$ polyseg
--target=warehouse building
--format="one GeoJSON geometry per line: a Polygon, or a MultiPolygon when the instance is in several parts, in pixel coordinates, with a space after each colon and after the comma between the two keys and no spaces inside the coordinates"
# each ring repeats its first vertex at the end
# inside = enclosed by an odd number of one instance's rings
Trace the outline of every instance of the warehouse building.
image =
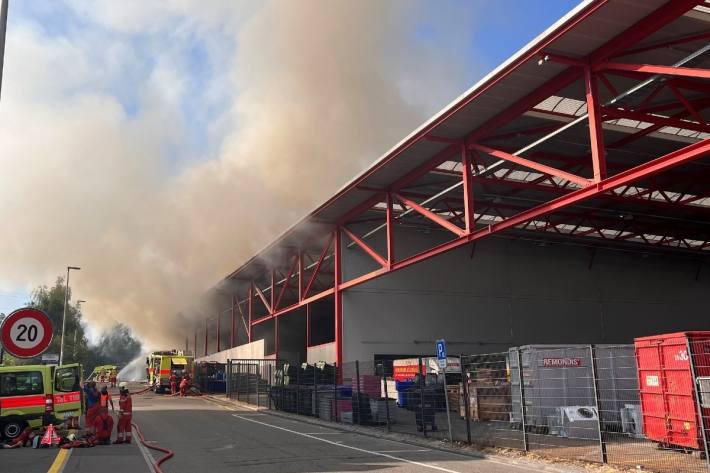
{"type": "Polygon", "coordinates": [[[451,353],[490,353],[529,343],[629,343],[634,337],[672,331],[710,329],[707,301],[710,290],[710,156],[710,8],[703,1],[627,0],[584,2],[374,162],[372,166],[221,281],[208,295],[210,312],[200,314],[202,322],[187,335],[186,346],[207,359],[276,357],[293,361],[341,362],[432,353],[435,339],[446,338],[451,353]]]}

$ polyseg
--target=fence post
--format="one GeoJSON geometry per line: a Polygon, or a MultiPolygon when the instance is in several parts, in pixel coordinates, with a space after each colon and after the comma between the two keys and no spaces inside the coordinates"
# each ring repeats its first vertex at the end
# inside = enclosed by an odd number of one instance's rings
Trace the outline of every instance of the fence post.
{"type": "Polygon", "coordinates": [[[313,369],[313,410],[313,416],[319,419],[318,402],[318,394],[317,371],[317,367],[314,362],[313,369]]]}
{"type": "Polygon", "coordinates": [[[467,434],[467,442],[471,444],[470,413],[469,403],[470,401],[468,391],[468,370],[464,366],[463,361],[461,356],[459,356],[459,361],[462,372],[462,386],[463,404],[465,411],[465,415],[467,434]]]}
{"type": "Polygon", "coordinates": [[[360,382],[359,361],[357,360],[355,361],[356,373],[356,380],[357,394],[356,398],[357,410],[357,424],[360,425],[361,423],[360,406],[361,408],[361,396],[360,391],[361,387],[360,382]]]}
{"type": "Polygon", "coordinates": [[[598,437],[600,450],[601,460],[603,464],[607,464],[607,452],[604,432],[602,426],[602,422],[601,418],[602,414],[601,407],[601,403],[599,397],[600,392],[598,379],[596,355],[596,348],[593,344],[589,346],[591,362],[591,370],[593,385],[595,405],[597,410],[598,437]]]}
{"type": "Polygon", "coordinates": [[[520,394],[521,414],[521,422],[523,437],[523,443],[524,451],[529,451],[529,441],[527,433],[525,405],[524,386],[523,366],[522,361],[522,350],[519,348],[517,348],[518,378],[520,394]]]}
{"type": "Polygon", "coordinates": [[[389,401],[388,388],[387,375],[384,364],[381,365],[382,371],[382,377],[384,385],[385,401],[386,425],[387,432],[390,432],[390,422],[389,401]]]}
{"type": "Polygon", "coordinates": [[[256,399],[257,411],[260,407],[260,391],[259,387],[261,378],[261,369],[262,365],[261,361],[256,365],[255,366],[255,370],[256,376],[255,374],[256,390],[256,399]]]}
{"type": "Polygon", "coordinates": [[[280,409],[285,412],[284,400],[285,382],[285,378],[287,374],[286,364],[284,363],[282,366],[281,387],[280,394],[281,400],[280,405],[280,409]]]}
{"type": "Polygon", "coordinates": [[[272,389],[273,385],[272,370],[273,366],[271,362],[268,365],[268,392],[267,396],[268,400],[268,409],[271,410],[272,408],[272,389]]]}
{"type": "Polygon", "coordinates": [[[239,402],[240,398],[241,376],[241,363],[237,363],[237,376],[236,385],[237,399],[239,402]]]}
{"type": "Polygon", "coordinates": [[[301,413],[300,402],[300,390],[301,392],[300,373],[301,369],[299,365],[296,372],[297,376],[296,375],[297,380],[296,385],[296,413],[297,415],[301,413]]]}
{"type": "Polygon", "coordinates": [[[338,382],[337,384],[338,376],[338,372],[339,366],[336,364],[334,364],[333,376],[334,396],[334,422],[339,422],[338,393],[338,382]]]}
{"type": "Polygon", "coordinates": [[[230,385],[231,379],[231,359],[227,359],[227,361],[225,371],[225,392],[227,399],[231,399],[231,383],[230,385]]]}
{"type": "MultiPolygon", "coordinates": [[[[693,357],[693,353],[689,336],[686,336],[686,348],[689,360],[691,370],[693,386],[693,393],[695,397],[695,402],[700,423],[699,426],[701,430],[705,457],[708,469],[710,471],[710,458],[709,454],[707,434],[705,426],[705,420],[703,416],[703,410],[701,404],[701,398],[698,391],[697,375],[695,363],[693,357]]],[[[706,340],[704,343],[708,343],[706,340]]]]}
{"type": "Polygon", "coordinates": [[[425,373],[422,372],[422,357],[419,357],[418,360],[419,382],[419,399],[420,407],[419,405],[421,420],[421,424],[422,430],[424,437],[427,437],[426,424],[424,412],[424,379],[425,373]]]}

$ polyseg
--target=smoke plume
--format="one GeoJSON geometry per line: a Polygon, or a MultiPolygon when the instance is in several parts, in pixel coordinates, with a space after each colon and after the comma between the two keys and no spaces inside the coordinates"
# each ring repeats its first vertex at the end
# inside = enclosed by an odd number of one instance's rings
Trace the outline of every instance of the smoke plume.
{"type": "Polygon", "coordinates": [[[61,6],[96,29],[94,34],[50,34],[35,21],[14,21],[11,7],[0,116],[0,211],[4,223],[0,243],[0,285],[21,284],[30,287],[55,278],[69,264],[83,267],[71,276],[74,296],[89,301],[84,307],[85,319],[102,328],[125,322],[148,346],[181,347],[185,331],[174,324],[176,313],[350,179],[461,90],[472,73],[461,48],[469,41],[470,14],[447,4],[437,8],[434,17],[425,3],[412,1],[272,1],[259,3],[166,1],[86,2],[67,0],[61,6]],[[203,42],[213,71],[199,97],[201,103],[185,111],[185,102],[195,90],[186,69],[175,65],[182,45],[194,40],[203,42]],[[204,115],[202,148],[186,143],[199,117],[185,115],[205,107],[222,111],[204,115]],[[151,56],[151,70],[141,74],[138,54],[151,56]],[[136,34],[149,40],[143,51],[132,50],[136,34]]]}

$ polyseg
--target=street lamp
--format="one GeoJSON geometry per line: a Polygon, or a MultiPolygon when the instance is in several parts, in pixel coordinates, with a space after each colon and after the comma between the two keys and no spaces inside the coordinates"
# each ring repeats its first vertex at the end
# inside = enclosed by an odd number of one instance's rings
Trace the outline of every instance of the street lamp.
{"type": "MultiPolygon", "coordinates": [[[[73,361],[76,362],[77,352],[77,338],[78,328],[79,324],[77,323],[75,327],[74,335],[73,340],[73,361]]],[[[76,305],[79,312],[81,315],[81,304],[86,302],[86,300],[77,300],[76,305]]]]}
{"type": "Polygon", "coordinates": [[[65,283],[65,294],[63,315],[62,322],[62,326],[60,348],[59,365],[63,365],[64,341],[64,336],[66,321],[66,316],[68,301],[69,279],[71,269],[72,270],[80,270],[80,267],[68,266],[67,269],[67,275],[65,283]]]}

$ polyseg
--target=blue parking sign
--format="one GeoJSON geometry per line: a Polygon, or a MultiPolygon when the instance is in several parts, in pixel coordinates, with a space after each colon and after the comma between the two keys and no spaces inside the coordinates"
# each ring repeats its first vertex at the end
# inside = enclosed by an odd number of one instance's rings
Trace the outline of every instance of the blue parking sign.
{"type": "Polygon", "coordinates": [[[444,338],[436,341],[436,347],[437,357],[438,363],[440,368],[446,368],[447,360],[445,342],[444,338]]]}

